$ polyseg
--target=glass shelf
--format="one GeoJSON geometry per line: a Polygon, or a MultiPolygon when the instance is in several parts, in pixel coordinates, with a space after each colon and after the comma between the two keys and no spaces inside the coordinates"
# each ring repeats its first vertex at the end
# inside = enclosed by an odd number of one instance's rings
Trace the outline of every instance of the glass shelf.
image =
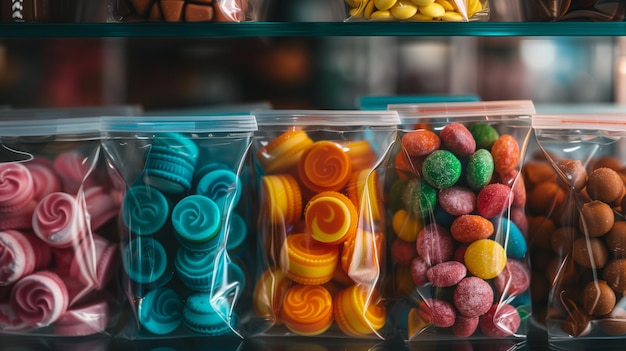
{"type": "Polygon", "coordinates": [[[626,22],[471,22],[467,23],[451,22],[348,22],[248,22],[244,23],[93,23],[59,24],[21,23],[0,24],[0,38],[88,37],[248,37],[271,36],[312,37],[333,36],[504,36],[626,36],[626,22]]]}

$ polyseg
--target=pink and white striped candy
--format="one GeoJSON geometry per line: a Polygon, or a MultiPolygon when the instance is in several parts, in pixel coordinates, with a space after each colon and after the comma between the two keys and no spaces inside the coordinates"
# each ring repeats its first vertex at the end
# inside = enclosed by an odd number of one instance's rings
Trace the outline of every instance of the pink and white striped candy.
{"type": "Polygon", "coordinates": [[[21,233],[15,230],[8,230],[0,232],[0,286],[8,286],[16,282],[23,277],[49,265],[51,260],[51,253],[50,248],[34,235],[21,233]]]}
{"type": "Polygon", "coordinates": [[[40,271],[31,274],[23,278],[16,283],[11,291],[10,302],[18,318],[31,327],[43,327],[48,326],[55,322],[68,308],[69,304],[69,296],[68,291],[62,279],[56,274],[50,271],[40,271]]]}
{"type": "Polygon", "coordinates": [[[35,209],[32,220],[32,228],[39,238],[49,245],[58,248],[70,247],[80,242],[86,233],[86,226],[84,210],[74,196],[61,192],[56,192],[48,195],[42,199],[35,209]]]}

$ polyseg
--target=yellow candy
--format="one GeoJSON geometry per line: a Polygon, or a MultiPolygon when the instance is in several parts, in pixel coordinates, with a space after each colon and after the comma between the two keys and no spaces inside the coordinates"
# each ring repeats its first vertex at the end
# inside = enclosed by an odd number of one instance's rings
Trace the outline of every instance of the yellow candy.
{"type": "Polygon", "coordinates": [[[432,4],[425,6],[419,8],[420,12],[425,15],[428,16],[435,18],[442,18],[445,13],[445,9],[441,5],[436,3],[432,3],[432,4]]]}
{"type": "Polygon", "coordinates": [[[351,8],[349,11],[350,16],[353,17],[363,17],[362,14],[362,8],[351,8]]]}
{"type": "Polygon", "coordinates": [[[361,6],[364,1],[365,0],[346,0],[346,2],[349,6],[353,8],[357,8],[361,6]]]}
{"type": "Polygon", "coordinates": [[[446,11],[453,11],[456,9],[454,3],[448,0],[436,0],[436,3],[440,4],[446,11]]]}
{"type": "Polygon", "coordinates": [[[392,8],[395,4],[398,1],[396,0],[374,0],[375,5],[378,10],[388,10],[392,8]]]}
{"type": "Polygon", "coordinates": [[[471,243],[467,248],[464,257],[465,264],[469,272],[475,276],[486,280],[495,278],[505,267],[507,259],[504,248],[498,243],[493,240],[487,239],[481,239],[471,243]]]}
{"type": "Polygon", "coordinates": [[[392,222],[392,226],[395,234],[402,240],[408,242],[415,242],[417,238],[418,233],[423,228],[423,224],[416,218],[409,215],[407,211],[403,209],[396,211],[393,217],[392,222]]]}
{"type": "Polygon", "coordinates": [[[405,20],[410,18],[416,14],[418,9],[410,0],[399,0],[390,10],[392,16],[400,20],[405,20]]]}
{"type": "Polygon", "coordinates": [[[425,6],[427,6],[435,2],[435,0],[411,0],[414,4],[420,7],[425,6]]]}
{"type": "Polygon", "coordinates": [[[389,19],[392,17],[390,11],[388,10],[381,10],[373,12],[370,18],[372,19],[376,19],[380,20],[389,19]]]}
{"type": "Polygon", "coordinates": [[[375,5],[373,0],[367,3],[365,7],[365,14],[364,12],[365,18],[371,18],[373,11],[374,13],[375,5]]]}
{"type": "Polygon", "coordinates": [[[477,12],[481,10],[482,10],[482,5],[480,1],[481,0],[469,0],[468,11],[468,17],[470,17],[470,18],[477,12]]]}
{"type": "Polygon", "coordinates": [[[457,12],[453,11],[446,11],[442,18],[445,21],[456,21],[454,22],[464,21],[464,19],[462,15],[457,12]]]}
{"type": "Polygon", "coordinates": [[[431,21],[434,19],[430,16],[428,16],[423,14],[419,12],[418,12],[412,17],[411,18],[412,20],[421,21],[431,21]]]}

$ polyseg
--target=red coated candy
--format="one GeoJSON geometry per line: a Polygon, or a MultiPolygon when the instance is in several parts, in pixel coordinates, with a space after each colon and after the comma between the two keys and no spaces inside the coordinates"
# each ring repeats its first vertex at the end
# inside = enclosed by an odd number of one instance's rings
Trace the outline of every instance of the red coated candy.
{"type": "Polygon", "coordinates": [[[431,223],[423,228],[418,235],[416,242],[416,248],[419,255],[424,259],[428,266],[430,266],[447,261],[452,257],[454,250],[454,241],[447,229],[442,226],[435,223],[431,223]]]}
{"type": "Polygon", "coordinates": [[[454,307],[447,302],[439,299],[425,299],[424,312],[427,316],[433,325],[437,327],[446,328],[454,325],[456,318],[456,313],[454,307]]]}
{"type": "Polygon", "coordinates": [[[526,194],[527,194],[523,177],[519,173],[518,169],[513,169],[500,176],[501,183],[508,186],[512,188],[513,195],[513,199],[512,206],[523,208],[526,203],[526,194]]]}
{"type": "Polygon", "coordinates": [[[464,256],[468,246],[467,244],[465,244],[458,246],[455,250],[453,256],[453,260],[458,261],[456,262],[464,263],[464,256]]]}
{"type": "Polygon", "coordinates": [[[469,214],[474,211],[475,207],[476,196],[472,190],[468,188],[458,186],[454,186],[449,188],[443,189],[438,194],[439,205],[448,213],[454,216],[460,216],[465,214],[469,214]]]}
{"type": "Polygon", "coordinates": [[[478,327],[479,321],[479,317],[468,317],[461,315],[457,315],[455,323],[452,329],[454,335],[458,337],[469,337],[475,332],[478,327]]]}
{"type": "Polygon", "coordinates": [[[499,295],[516,296],[523,294],[530,286],[530,273],[527,266],[523,263],[517,260],[509,259],[504,269],[495,279],[495,284],[499,295]]]}
{"type": "Polygon", "coordinates": [[[453,295],[453,301],[455,306],[460,313],[467,317],[476,317],[480,316],[488,311],[492,305],[494,296],[491,286],[483,279],[476,277],[467,277],[460,281],[454,290],[453,295]]]}
{"type": "Polygon", "coordinates": [[[413,259],[417,254],[414,243],[405,241],[400,239],[396,238],[393,242],[391,246],[391,255],[394,261],[400,264],[405,265],[410,264],[413,259]]]}
{"type": "Polygon", "coordinates": [[[439,149],[441,142],[439,136],[433,132],[425,129],[422,129],[409,132],[402,137],[402,146],[409,156],[424,156],[429,154],[438,149],[439,149]]]}
{"type": "Polygon", "coordinates": [[[509,207],[513,200],[513,193],[510,187],[499,183],[494,183],[486,186],[478,193],[476,206],[478,213],[486,218],[492,218],[501,214],[509,207]]]}
{"type": "Polygon", "coordinates": [[[520,317],[516,309],[512,306],[508,304],[494,304],[489,310],[489,311],[480,317],[479,325],[482,332],[488,336],[497,337],[504,337],[512,335],[517,331],[521,323],[520,317]]]}
{"type": "Polygon", "coordinates": [[[497,173],[503,174],[517,167],[519,162],[520,154],[519,146],[516,140],[513,136],[506,134],[500,136],[492,146],[491,152],[494,162],[494,168],[497,173]]]}
{"type": "Polygon", "coordinates": [[[462,124],[458,122],[454,122],[445,126],[441,131],[439,136],[444,147],[460,158],[461,157],[468,156],[474,153],[476,149],[476,143],[470,131],[462,124]]]}
{"type": "Polygon", "coordinates": [[[452,237],[456,240],[462,243],[471,243],[477,240],[490,238],[494,231],[494,227],[492,223],[484,217],[476,215],[463,215],[456,218],[452,224],[450,230],[452,237]]]}
{"type": "Polygon", "coordinates": [[[426,273],[429,267],[424,260],[420,257],[415,257],[411,263],[411,275],[414,282],[417,286],[421,286],[427,283],[428,279],[426,273]]]}
{"type": "Polygon", "coordinates": [[[436,265],[428,269],[426,273],[428,280],[436,287],[450,287],[455,285],[461,281],[467,274],[467,270],[464,264],[456,261],[448,261],[436,265]]]}

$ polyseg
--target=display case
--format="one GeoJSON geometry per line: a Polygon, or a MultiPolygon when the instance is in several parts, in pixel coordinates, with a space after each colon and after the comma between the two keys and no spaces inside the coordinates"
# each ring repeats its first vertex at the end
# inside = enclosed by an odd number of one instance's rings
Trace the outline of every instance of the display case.
{"type": "MultiPolygon", "coordinates": [[[[320,21],[300,21],[225,23],[0,23],[0,107],[55,107],[132,104],[142,105],[147,112],[178,109],[207,109],[225,104],[236,105],[266,101],[276,108],[355,109],[359,96],[392,94],[474,94],[486,100],[531,99],[538,104],[626,103],[626,43],[626,24],[622,22],[479,22],[461,23],[353,22],[333,21],[325,12],[303,16],[306,0],[280,15],[324,19],[320,21]]],[[[0,336],[0,349],[163,350],[309,350],[427,350],[472,349],[543,350],[549,348],[545,333],[535,324],[522,344],[508,340],[407,343],[397,338],[383,341],[345,339],[297,338],[280,339],[194,338],[132,341],[99,337],[72,339],[37,338],[9,335],[0,336]]],[[[624,348],[618,339],[593,343],[581,342],[563,346],[564,349],[624,348]]]]}

